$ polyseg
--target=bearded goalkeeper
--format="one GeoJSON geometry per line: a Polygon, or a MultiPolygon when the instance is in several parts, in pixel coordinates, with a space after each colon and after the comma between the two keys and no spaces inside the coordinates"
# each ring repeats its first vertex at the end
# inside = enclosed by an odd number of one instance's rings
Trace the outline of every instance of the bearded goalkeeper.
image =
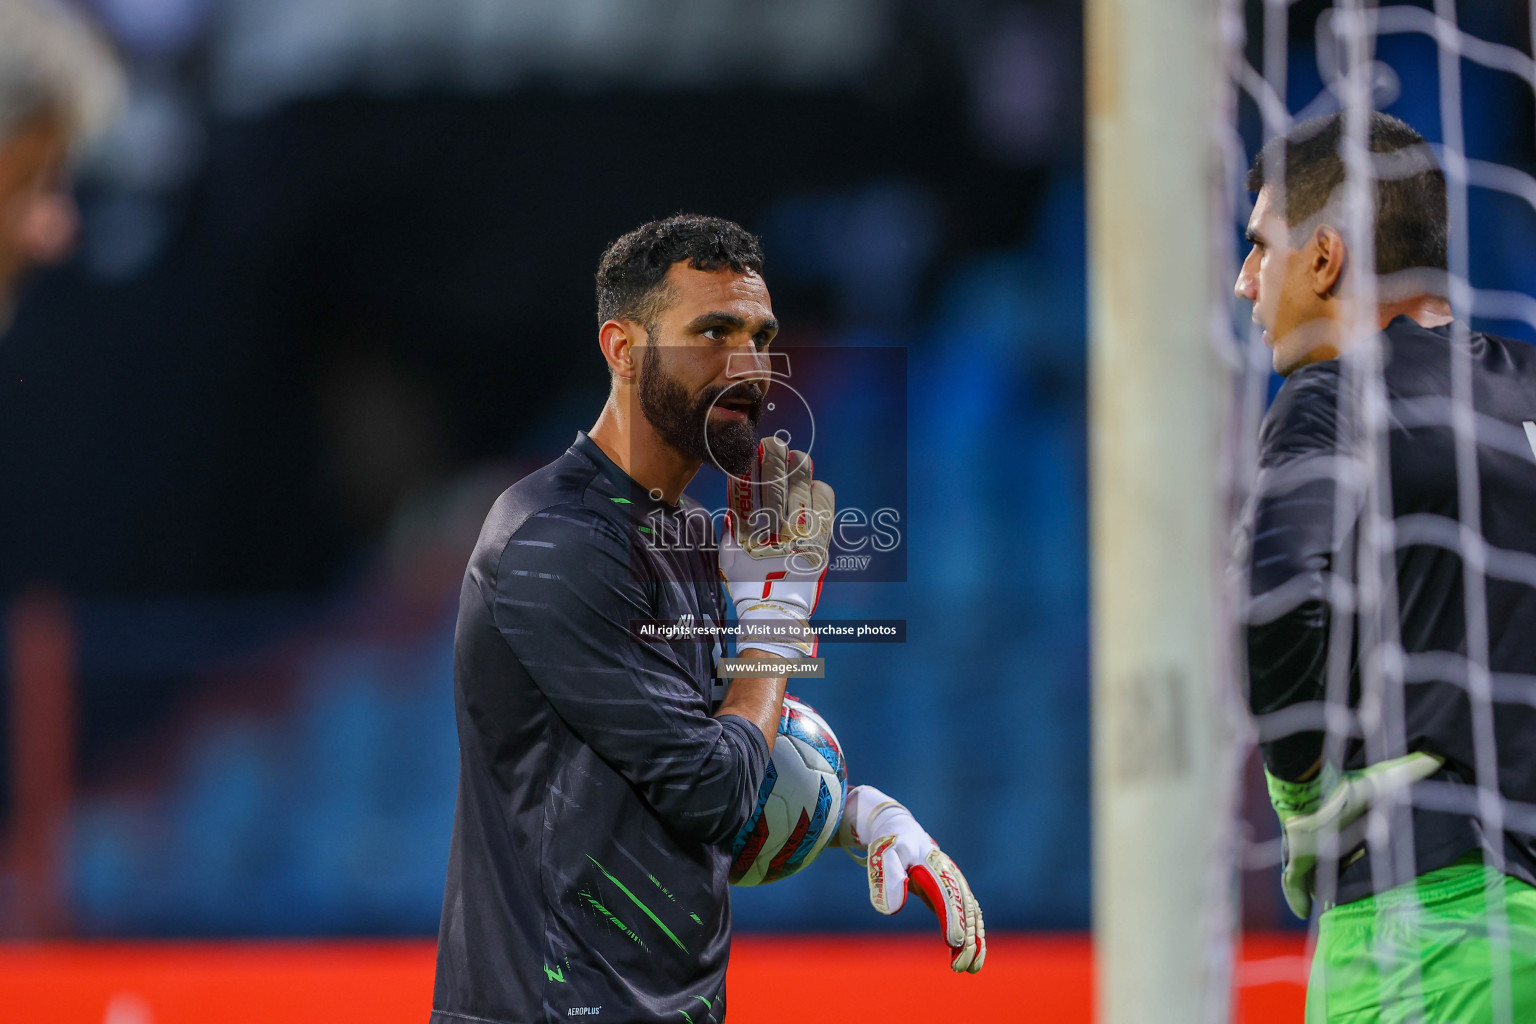
{"type": "Polygon", "coordinates": [[[1254,503],[1249,512],[1251,595],[1247,629],[1250,706],[1257,720],[1272,802],[1281,820],[1286,853],[1282,882],[1289,905],[1302,918],[1321,911],[1307,1000],[1308,1024],[1398,1021],[1455,1024],[1536,1020],[1536,841],[1518,810],[1536,805],[1536,581],[1529,568],[1536,551],[1536,349],[1469,329],[1453,319],[1447,288],[1447,194],[1444,176],[1423,138],[1400,120],[1374,113],[1368,122],[1375,197],[1373,239],[1354,237],[1346,208],[1343,115],[1304,122],[1264,149],[1249,176],[1256,200],[1246,233],[1252,245],[1236,283],[1286,380],[1264,422],[1254,503]],[[1372,381],[1386,392],[1385,422],[1371,427],[1361,414],[1365,385],[1372,381]],[[1366,617],[1359,583],[1383,574],[1383,617],[1366,617]],[[1368,517],[1378,507],[1390,512],[1395,549],[1385,551],[1368,517]],[[1453,385],[1468,365],[1473,409],[1458,408],[1453,385]],[[1382,438],[1386,496],[1365,457],[1382,438]],[[1373,369],[1363,345],[1374,330],[1384,370],[1373,369]],[[1492,711],[1468,697],[1479,683],[1492,685],[1492,711]],[[1348,712],[1327,720],[1343,744],[1325,744],[1325,710],[1348,712]],[[1351,271],[1371,251],[1374,274],[1351,271]],[[1462,559],[1472,555],[1481,569],[1469,575],[1462,559]]]}
{"type": "MultiPolygon", "coordinates": [[[[682,214],[636,228],[606,249],[597,274],[598,343],[611,375],[611,393],[590,433],[581,431],[564,455],[509,487],[490,511],[465,575],[455,640],[454,677],[460,753],[459,788],[439,938],[432,1024],[527,1024],[585,1016],[627,1024],[719,1024],[726,1018],[725,979],[731,931],[730,843],[755,806],[780,719],[785,678],[718,680],[715,653],[701,644],[642,639],[630,631],[635,621],[723,621],[728,598],[742,624],[810,620],[825,576],[834,497],[806,457],[757,432],[770,382],[766,353],[777,332],[757,238],[729,220],[682,214]],[[705,460],[753,486],[733,490],[732,526],[716,544],[712,520],[682,494],[705,460]]],[[[902,806],[867,786],[850,790],[839,841],[868,860],[871,901],[884,914],[899,910],[911,886],[937,911],[956,971],[979,971],[986,956],[981,912],[960,871],[902,806]]],[[[749,656],[805,657],[811,643],[747,643],[749,656]]]]}

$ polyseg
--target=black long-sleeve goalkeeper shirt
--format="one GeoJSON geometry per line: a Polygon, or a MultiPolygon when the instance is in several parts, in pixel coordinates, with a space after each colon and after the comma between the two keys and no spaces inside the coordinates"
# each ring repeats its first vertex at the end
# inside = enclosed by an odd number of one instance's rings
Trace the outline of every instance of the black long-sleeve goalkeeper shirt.
{"type": "Polygon", "coordinates": [[[682,514],[639,489],[583,432],[561,458],[515,484],[494,503],[464,579],[455,640],[455,691],[460,754],[460,779],[439,941],[432,1024],[526,1024],[579,1018],[628,1024],[722,1021],[730,920],[728,842],[753,809],[769,756],[758,727],[737,716],[710,717],[720,698],[710,644],[634,639],[633,620],[721,620],[723,609],[712,529],[703,543],[657,544],[655,531],[682,514]]]}
{"type": "Polygon", "coordinates": [[[1352,355],[1298,369],[1283,385],[1262,426],[1259,473],[1250,518],[1252,596],[1247,632],[1250,707],[1258,717],[1266,764],[1281,777],[1298,779],[1323,753],[1322,713],[1328,693],[1330,651],[1336,640],[1348,666],[1334,705],[1348,707],[1344,768],[1360,768],[1372,761],[1371,750],[1424,751],[1445,757],[1446,767],[1432,781],[1453,783],[1416,792],[1411,826],[1404,820],[1391,841],[1414,843],[1412,860],[1376,848],[1344,863],[1332,899],[1344,903],[1408,880],[1406,868],[1423,875],[1481,847],[1502,858],[1506,872],[1536,885],[1536,525],[1536,420],[1536,348],[1478,332],[1457,341],[1456,327],[1428,329],[1400,316],[1383,331],[1391,540],[1381,531],[1361,528],[1372,503],[1362,415],[1352,355]],[[1474,415],[1478,535],[1463,534],[1451,363],[1459,344],[1469,345],[1474,415]],[[1484,563],[1491,729],[1480,729],[1470,693],[1478,669],[1470,664],[1462,554],[1473,550],[1484,563]],[[1481,754],[1497,763],[1495,784],[1503,800],[1503,835],[1490,835],[1474,810],[1481,754]],[[1397,602],[1386,632],[1354,610],[1368,604],[1372,557],[1397,602]],[[1385,654],[1385,684],[1377,697],[1362,701],[1362,657],[1385,654]],[[1402,649],[1401,671],[1393,666],[1393,631],[1402,649]]]}

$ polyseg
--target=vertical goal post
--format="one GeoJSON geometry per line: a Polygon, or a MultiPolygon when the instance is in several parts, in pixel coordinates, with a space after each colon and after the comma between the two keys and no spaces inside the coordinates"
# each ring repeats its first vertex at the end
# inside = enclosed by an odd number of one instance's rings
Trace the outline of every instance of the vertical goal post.
{"type": "Polygon", "coordinates": [[[1233,15],[1222,0],[1091,0],[1086,4],[1087,70],[1086,137],[1089,208],[1090,446],[1092,625],[1093,913],[1098,1019],[1105,1024],[1215,1024],[1229,1019],[1236,908],[1233,860],[1240,770],[1232,698],[1230,617],[1223,613],[1223,587],[1232,529],[1224,476],[1234,368],[1220,346],[1228,315],[1217,235],[1230,229],[1223,221],[1224,169],[1217,126],[1228,123],[1220,31],[1233,15]]]}

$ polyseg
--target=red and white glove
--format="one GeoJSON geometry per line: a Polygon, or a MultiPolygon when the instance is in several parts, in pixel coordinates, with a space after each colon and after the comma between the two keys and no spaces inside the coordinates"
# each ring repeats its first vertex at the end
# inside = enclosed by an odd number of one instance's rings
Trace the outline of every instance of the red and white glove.
{"type": "Polygon", "coordinates": [[[889,915],[903,909],[910,886],[938,917],[951,953],[953,971],[975,973],[984,965],[986,950],[983,916],[965,878],[951,858],[942,851],[904,806],[869,785],[850,788],[839,831],[839,843],[867,867],[871,902],[878,912],[889,915]]]}
{"type": "Polygon", "coordinates": [[[737,650],[749,647],[790,659],[815,656],[816,640],[808,631],[808,620],[817,603],[829,562],[828,552],[835,501],[831,486],[812,479],[813,462],[804,452],[790,451],[779,437],[767,437],[759,443],[757,455],[746,477],[731,476],[727,485],[729,509],[727,525],[719,547],[720,571],[736,610],[739,625],[749,629],[751,623],[796,623],[800,637],[774,641],[741,638],[737,650]]]}

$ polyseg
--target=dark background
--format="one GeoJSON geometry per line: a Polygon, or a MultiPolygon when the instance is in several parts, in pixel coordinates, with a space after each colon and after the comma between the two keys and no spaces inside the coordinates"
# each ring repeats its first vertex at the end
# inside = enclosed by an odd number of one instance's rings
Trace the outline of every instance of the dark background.
{"type": "MultiPolygon", "coordinates": [[[[116,0],[93,5],[130,60],[134,89],[127,116],[81,171],[84,242],[73,262],[32,282],[0,360],[0,607],[60,609],[76,662],[76,789],[57,867],[63,913],[42,923],[16,899],[26,877],[0,888],[0,921],[10,933],[147,934],[425,933],[436,929],[456,773],[448,645],[459,577],[481,518],[499,489],[556,455],[597,416],[608,382],[595,342],[592,273],[604,245],[643,221],[685,209],[730,217],[761,234],[784,346],[902,350],[882,371],[817,401],[818,471],[845,495],[896,495],[906,520],[898,570],[828,588],[823,615],[909,620],[907,645],[839,645],[828,679],[796,686],[838,729],[856,782],[873,782],[907,802],[969,874],[995,927],[1086,925],[1088,896],[1084,340],[1079,11],[1074,4],[841,1],[760,6],[731,0],[401,5],[359,0],[116,0]]],[[[737,895],[741,927],[932,927],[912,913],[888,923],[871,912],[858,866],[834,856],[791,882],[737,895]]],[[[720,480],[704,473],[694,493],[715,506],[720,480]]]]}
{"type": "MultiPolygon", "coordinates": [[[[73,657],[73,792],[57,839],[55,912],[38,916],[15,860],[0,860],[0,935],[431,934],[440,903],[457,764],[449,676],[457,584],[481,518],[500,489],[558,454],[601,408],[607,380],[595,343],[591,273],[605,244],[643,221],[684,209],[734,218],[760,234],[785,346],[902,349],[906,388],[856,387],[817,412],[818,429],[839,440],[817,472],[850,493],[905,493],[905,581],[829,586],[821,615],[909,620],[906,645],[839,645],[826,679],[795,686],[838,730],[853,776],[900,797],[963,867],[995,928],[1086,928],[1089,908],[1087,489],[1081,11],[1077,3],[1040,0],[625,0],[419,0],[96,0],[88,6],[118,41],[134,81],[127,115],[80,169],[83,243],[73,261],[34,280],[0,349],[0,666],[11,686],[20,624],[48,620],[73,657]],[[902,439],[875,427],[901,408],[902,439]]],[[[794,879],[735,896],[743,929],[930,928],[923,914],[874,915],[859,868],[836,852],[794,879]]],[[[1536,171],[1530,86],[1463,61],[1468,154],[1536,171]]],[[[1471,278],[1483,289],[1536,290],[1535,212],[1521,199],[1473,189],[1471,278]]],[[[1381,39],[1382,106],[1441,139],[1434,42],[1408,34],[1381,39]]],[[[1325,4],[1306,0],[1289,11],[1286,105],[1292,113],[1336,110],[1313,30],[1325,4]]],[[[1462,4],[1461,28],[1529,53],[1526,4],[1462,4]]],[[[1273,862],[1259,851],[1244,899],[1249,926],[1284,925],[1273,862]]],[[[0,812],[11,817],[14,741],[5,701],[0,812]]],[[[1264,136],[1255,105],[1240,99],[1236,142],[1250,155],[1264,136]]],[[[1262,5],[1247,4],[1248,58],[1262,72],[1262,5]]],[[[1248,803],[1251,835],[1264,841],[1273,820],[1257,789],[1248,803]]],[[[1235,200],[1232,259],[1248,209],[1235,200]]],[[[1526,323],[1487,324],[1531,339],[1526,323]]]]}

